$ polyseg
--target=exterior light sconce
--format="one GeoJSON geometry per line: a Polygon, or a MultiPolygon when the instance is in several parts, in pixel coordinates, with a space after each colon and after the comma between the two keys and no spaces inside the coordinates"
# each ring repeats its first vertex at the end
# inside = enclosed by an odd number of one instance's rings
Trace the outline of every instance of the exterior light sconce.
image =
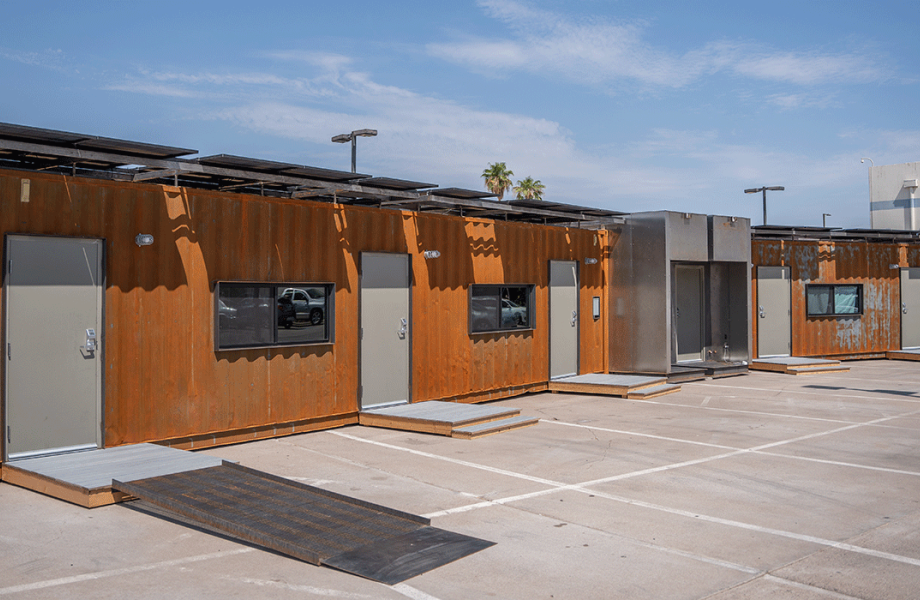
{"type": "Polygon", "coordinates": [[[736,216],[732,216],[731,218],[731,222],[734,223],[737,221],[737,217],[736,216]]]}
{"type": "Polygon", "coordinates": [[[691,217],[691,213],[684,213],[683,217],[689,220],[691,217]]]}
{"type": "Polygon", "coordinates": [[[899,269],[901,265],[894,263],[890,264],[889,265],[889,269],[894,270],[899,269]]]}
{"type": "Polygon", "coordinates": [[[138,234],[135,238],[135,242],[138,247],[149,246],[154,243],[154,236],[151,234],[138,234]]]}
{"type": "Polygon", "coordinates": [[[423,255],[425,259],[435,259],[440,257],[440,252],[436,250],[426,250],[428,251],[424,251],[423,255]]]}
{"type": "Polygon", "coordinates": [[[594,258],[585,258],[584,260],[584,264],[587,265],[591,265],[596,264],[598,263],[598,259],[594,258]]]}

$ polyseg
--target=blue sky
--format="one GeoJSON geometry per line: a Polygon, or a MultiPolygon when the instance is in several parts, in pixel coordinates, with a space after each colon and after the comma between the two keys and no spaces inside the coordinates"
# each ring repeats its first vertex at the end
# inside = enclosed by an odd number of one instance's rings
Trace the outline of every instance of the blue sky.
{"type": "Polygon", "coordinates": [[[828,226],[869,227],[867,157],[877,165],[920,161],[920,39],[914,2],[776,1],[767,3],[509,0],[389,3],[342,0],[335,2],[6,2],[0,30],[0,121],[198,149],[201,155],[225,153],[349,170],[349,147],[329,142],[332,136],[365,127],[379,130],[378,138],[358,140],[358,172],[482,190],[481,172],[490,162],[505,161],[518,179],[530,175],[546,185],[545,199],[626,211],[669,210],[745,216],[761,224],[761,197],[742,193],[748,187],[783,185],[787,190],[768,194],[770,224],[821,226],[821,213],[829,213],[828,226]]]}

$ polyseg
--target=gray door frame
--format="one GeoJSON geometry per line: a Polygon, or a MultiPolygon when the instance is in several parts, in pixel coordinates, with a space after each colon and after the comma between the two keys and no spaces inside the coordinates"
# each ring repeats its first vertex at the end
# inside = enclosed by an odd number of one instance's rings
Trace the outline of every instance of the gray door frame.
{"type": "MultiPolygon", "coordinates": [[[[358,383],[358,402],[359,410],[411,402],[412,394],[412,290],[413,277],[411,255],[404,253],[369,252],[360,252],[359,289],[359,335],[358,352],[359,356],[358,383]],[[366,303],[368,299],[365,291],[366,267],[375,257],[386,258],[398,257],[405,260],[406,270],[406,302],[404,324],[397,322],[382,324],[372,315],[366,303]],[[380,372],[385,371],[381,364],[375,362],[382,354],[378,353],[364,354],[371,351],[370,345],[372,341],[366,337],[367,332],[373,335],[379,328],[381,336],[392,334],[394,340],[405,340],[405,398],[393,398],[365,405],[365,401],[373,394],[366,393],[375,382],[369,381],[371,371],[380,372]]],[[[385,341],[381,339],[375,343],[386,345],[385,341]]],[[[401,395],[401,388],[396,395],[401,395]]]]}
{"type": "Polygon", "coordinates": [[[901,268],[900,273],[900,281],[899,290],[901,317],[901,323],[900,340],[902,349],[915,349],[920,348],[920,268],[901,268]],[[905,281],[917,280],[916,282],[905,285],[905,281]],[[912,288],[914,293],[904,288],[912,288]]]}
{"type": "Polygon", "coordinates": [[[549,274],[548,297],[549,323],[548,371],[550,380],[578,374],[580,363],[580,275],[578,261],[556,261],[550,260],[548,267],[549,274]],[[564,288],[571,287],[563,282],[556,282],[560,289],[554,293],[554,267],[572,267],[574,276],[574,305],[567,303],[565,307],[554,306],[554,296],[559,302],[564,288]],[[574,343],[574,351],[568,350],[559,344],[574,343]],[[574,333],[570,335],[569,330],[574,328],[574,333]],[[570,372],[573,364],[574,370],[570,372]]]}
{"type": "Polygon", "coordinates": [[[674,308],[674,337],[676,341],[675,362],[686,362],[703,360],[704,351],[706,346],[706,320],[705,316],[707,303],[706,280],[706,265],[691,263],[675,263],[673,272],[674,308]],[[681,323],[685,323],[689,315],[685,314],[681,321],[680,308],[678,301],[682,294],[678,272],[684,272],[691,271],[697,274],[698,290],[697,298],[698,308],[696,316],[697,332],[699,348],[695,353],[682,352],[681,343],[681,323]]]}
{"type": "Polygon", "coordinates": [[[791,356],[792,352],[791,279],[791,270],[789,266],[757,266],[757,315],[755,319],[757,323],[757,354],[759,358],[791,356]],[[777,291],[767,289],[772,285],[766,281],[786,281],[781,292],[776,284],[777,291]],[[782,306],[777,306],[770,295],[779,293],[785,301],[782,306]],[[786,352],[778,352],[784,344],[786,348],[786,352]],[[767,274],[782,275],[778,278],[767,274]],[[786,333],[784,337],[780,335],[784,329],[786,333]],[[785,318],[781,313],[785,310],[785,318]],[[763,334],[770,331],[770,335],[763,334]]]}
{"type": "MultiPolygon", "coordinates": [[[[3,274],[3,336],[4,358],[2,362],[4,373],[4,384],[2,392],[2,458],[7,460],[36,456],[102,448],[104,444],[105,337],[104,333],[106,274],[105,243],[104,239],[75,237],[16,234],[7,234],[4,239],[3,274]],[[75,244],[84,251],[83,257],[95,281],[91,284],[95,289],[95,301],[94,314],[72,325],[80,332],[82,345],[72,339],[76,334],[70,330],[53,330],[50,335],[42,335],[43,340],[51,339],[58,350],[67,349],[80,353],[81,361],[93,360],[92,391],[84,399],[59,393],[53,397],[67,397],[76,400],[68,406],[92,412],[92,424],[85,423],[62,435],[75,434],[73,439],[43,448],[34,448],[11,452],[20,444],[11,443],[11,436],[17,436],[17,441],[28,435],[29,417],[21,414],[15,389],[36,379],[31,373],[14,371],[17,356],[28,355],[30,349],[20,336],[22,325],[10,304],[18,304],[10,290],[14,288],[17,263],[25,260],[13,261],[13,245],[26,248],[28,244],[39,244],[43,241],[52,244],[75,244]],[[88,324],[94,328],[96,349],[92,352],[86,351],[85,330],[88,324]],[[91,264],[85,248],[95,247],[95,265],[91,264]]],[[[63,419],[69,418],[66,404],[60,407],[61,422],[55,424],[60,429],[69,429],[72,422],[64,423],[63,419]]],[[[39,328],[30,323],[26,325],[33,340],[39,334],[39,328]]],[[[43,405],[48,409],[53,409],[53,401],[43,405]]],[[[88,371],[78,369],[85,379],[88,371]]],[[[79,389],[81,385],[76,385],[68,391],[79,389]]],[[[50,284],[56,283],[49,277],[50,284]]],[[[29,319],[27,314],[21,318],[29,319]]]]}

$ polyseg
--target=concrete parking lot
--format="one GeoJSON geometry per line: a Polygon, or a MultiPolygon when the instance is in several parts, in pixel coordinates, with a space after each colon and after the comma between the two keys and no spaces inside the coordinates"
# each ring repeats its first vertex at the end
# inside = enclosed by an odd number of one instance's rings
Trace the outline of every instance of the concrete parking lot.
{"type": "Polygon", "coordinates": [[[88,510],[6,484],[0,486],[0,596],[15,598],[388,598],[399,599],[544,598],[715,599],[836,598],[887,599],[920,597],[920,364],[894,361],[851,362],[849,374],[801,376],[765,373],[685,384],[681,392],[649,401],[567,394],[536,394],[502,401],[542,420],[534,427],[469,441],[392,430],[352,427],[212,449],[205,452],[289,478],[432,518],[435,526],[496,542],[496,546],[391,587],[301,562],[161,518],[130,503],[88,510]]]}

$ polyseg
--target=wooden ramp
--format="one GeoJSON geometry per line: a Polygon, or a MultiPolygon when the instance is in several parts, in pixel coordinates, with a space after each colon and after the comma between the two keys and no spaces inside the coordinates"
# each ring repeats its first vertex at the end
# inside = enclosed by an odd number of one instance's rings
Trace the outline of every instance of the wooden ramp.
{"type": "Polygon", "coordinates": [[[776,357],[772,358],[754,359],[750,364],[750,369],[797,375],[839,373],[850,371],[849,367],[843,365],[837,360],[797,357],[776,357]]]}
{"type": "Polygon", "coordinates": [[[512,430],[536,424],[540,419],[520,416],[520,410],[515,408],[439,401],[427,401],[410,404],[403,404],[361,411],[358,422],[362,425],[428,433],[466,439],[471,439],[512,430]]]}
{"type": "Polygon", "coordinates": [[[89,508],[110,504],[124,500],[126,495],[111,488],[113,479],[129,481],[219,465],[224,461],[218,458],[157,445],[141,444],[16,460],[4,463],[2,471],[2,481],[89,508]]]}
{"type": "Polygon", "coordinates": [[[323,565],[391,585],[490,547],[495,543],[431,527],[429,519],[345,496],[230,463],[222,465],[128,482],[114,481],[112,486],[121,493],[131,495],[204,526],[316,565],[323,565]]]}
{"type": "Polygon", "coordinates": [[[888,359],[900,360],[920,361],[920,349],[901,349],[903,350],[889,351],[885,354],[888,359]]]}
{"type": "Polygon", "coordinates": [[[549,381],[549,390],[555,392],[564,392],[584,394],[595,394],[634,398],[651,398],[680,391],[680,386],[668,383],[667,377],[620,374],[587,374],[556,379],[549,381]]]}

